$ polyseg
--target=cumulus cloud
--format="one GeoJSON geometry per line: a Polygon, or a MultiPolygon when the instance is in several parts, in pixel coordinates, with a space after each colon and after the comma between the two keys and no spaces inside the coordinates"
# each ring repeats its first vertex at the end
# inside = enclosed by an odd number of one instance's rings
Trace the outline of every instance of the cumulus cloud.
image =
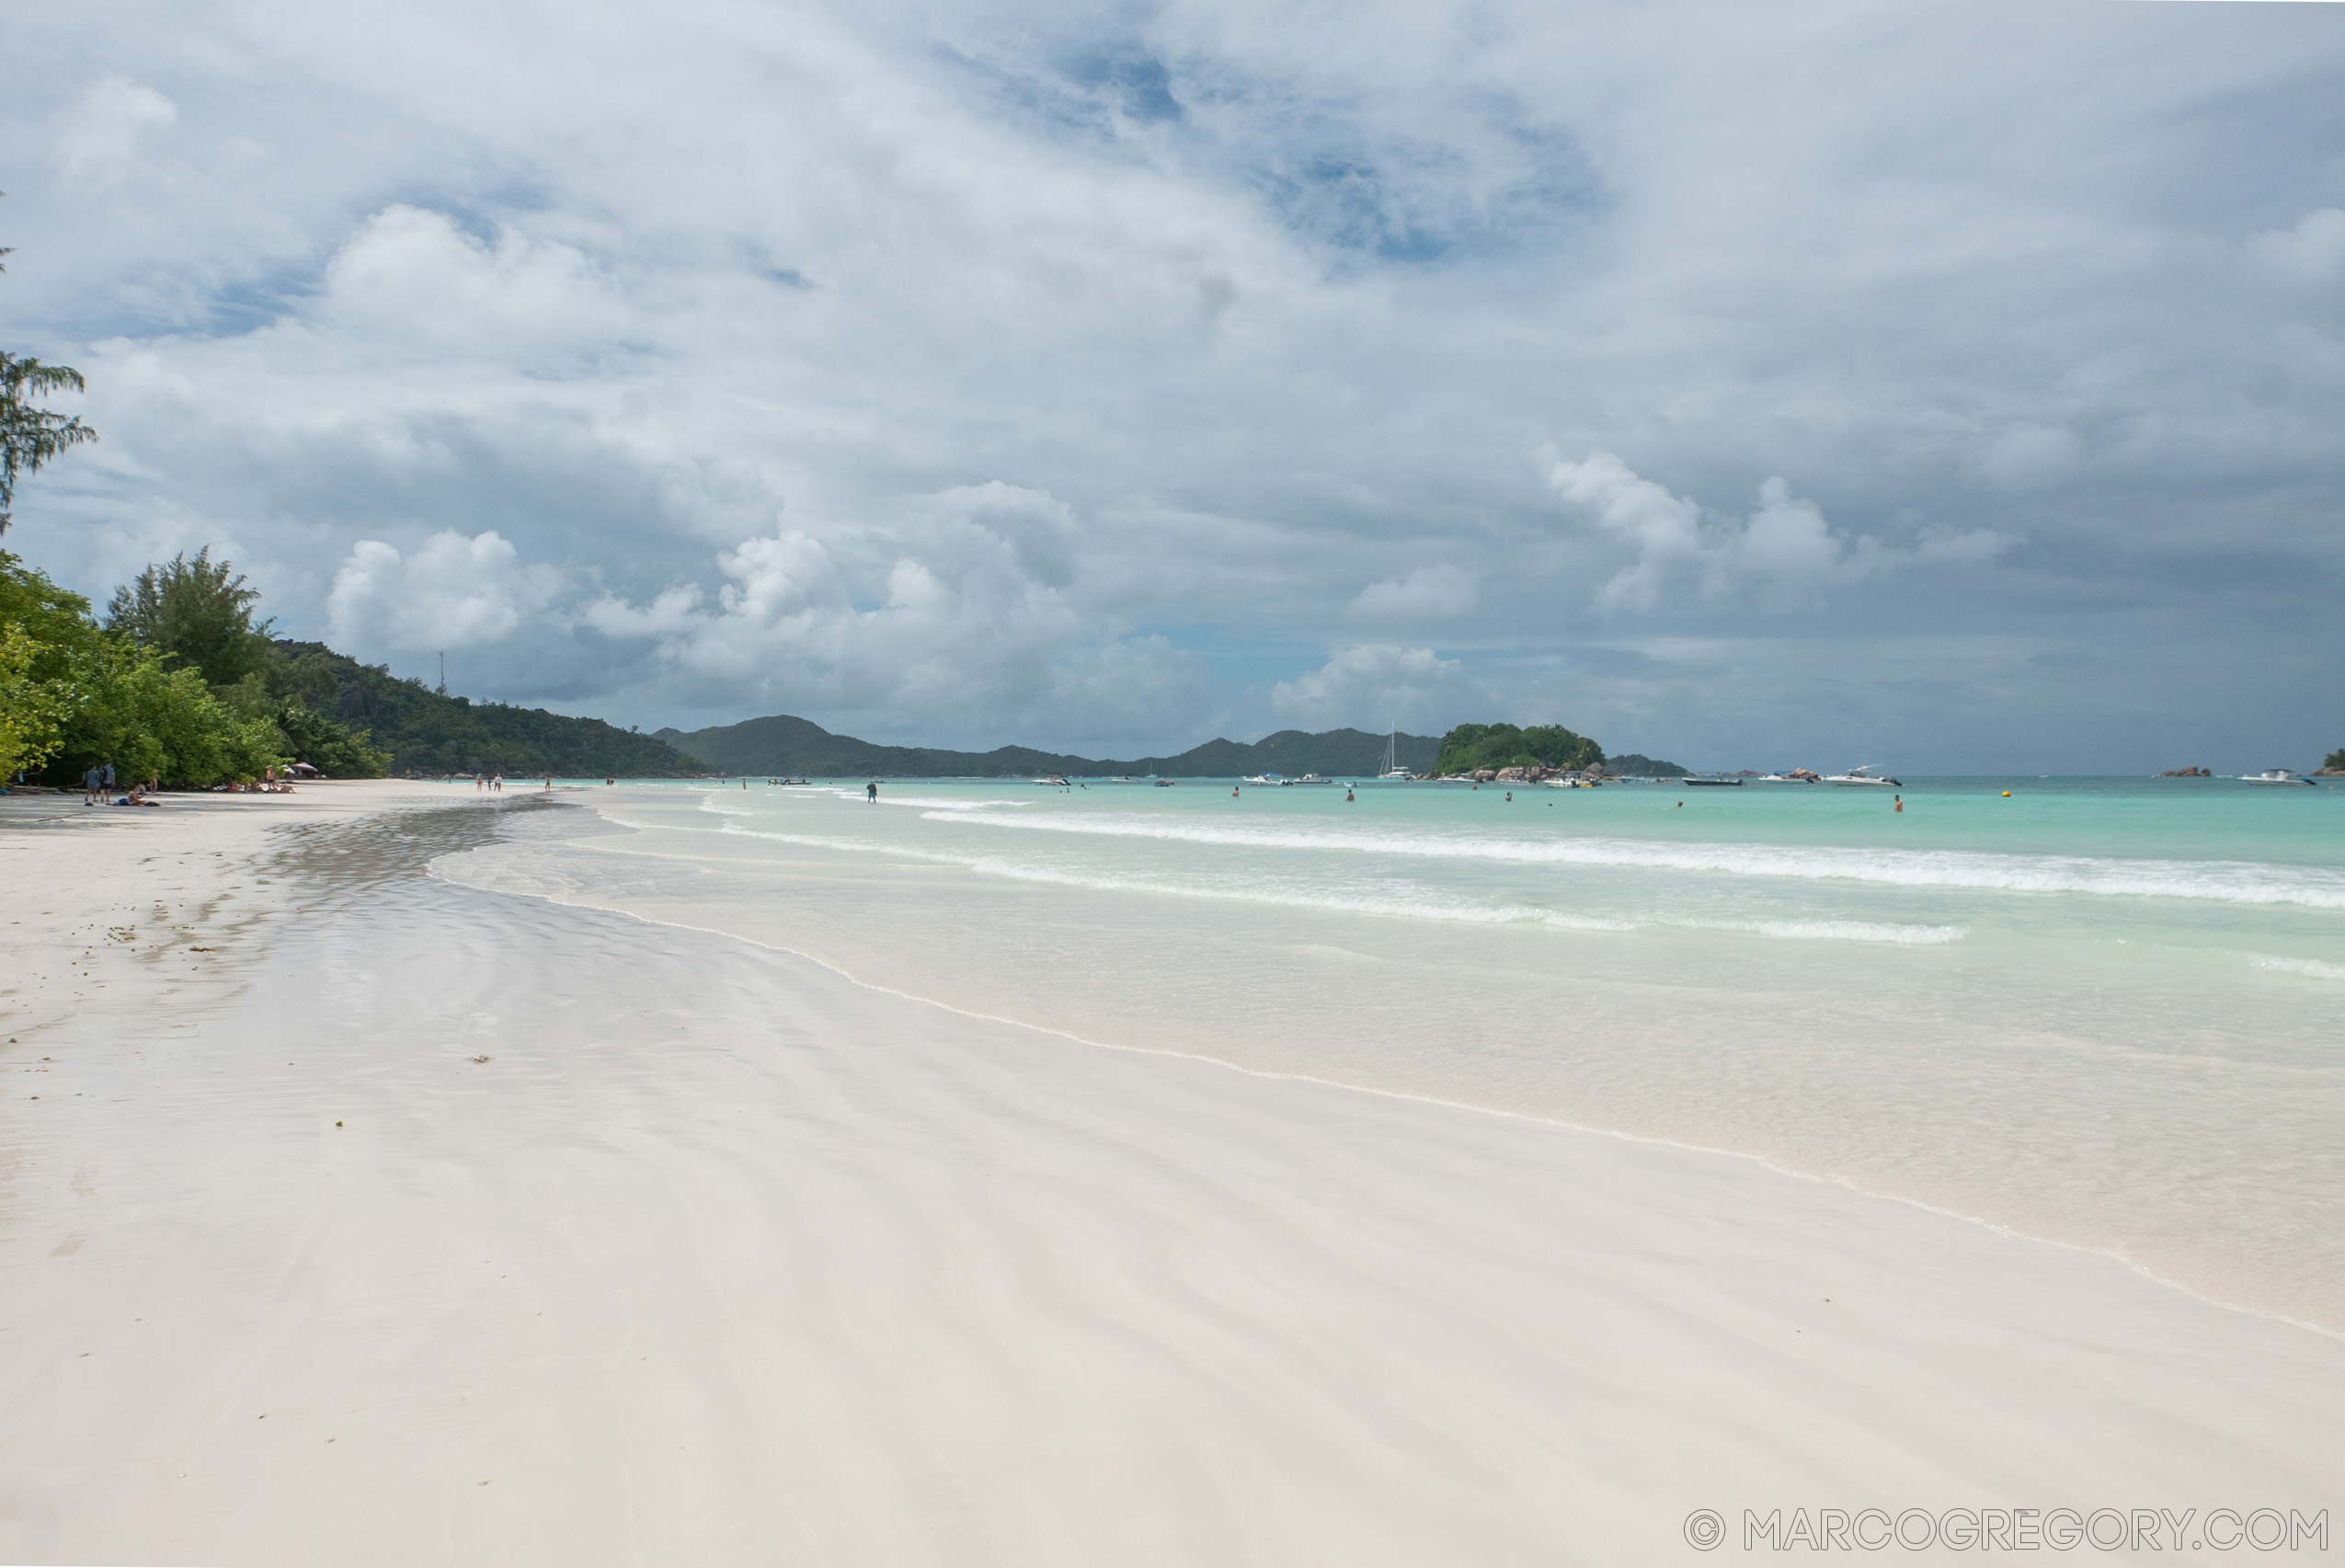
{"type": "Polygon", "coordinates": [[[92,84],[60,119],[55,138],[59,160],[67,180],[109,182],[120,177],[134,158],[144,132],[176,123],[177,107],[160,92],[120,75],[108,75],[92,84]]]}
{"type": "Polygon", "coordinates": [[[1335,650],[1321,667],[1275,685],[1270,692],[1270,709],[1294,727],[1315,729],[1344,726],[1371,728],[1424,727],[1445,730],[1467,714],[1493,706],[1493,698],[1459,659],[1440,658],[1432,648],[1381,644],[1351,646],[1335,650]]]}
{"type": "Polygon", "coordinates": [[[1382,579],[1363,589],[1352,601],[1348,612],[1358,619],[1400,623],[1436,620],[1464,614],[1473,609],[1479,598],[1479,584],[1473,573],[1450,564],[1436,564],[1418,568],[1403,577],[1382,579]]]}
{"type": "Polygon", "coordinates": [[[1689,581],[1710,601],[1722,600],[1748,591],[1767,610],[1789,610],[1820,605],[1827,589],[1856,584],[1881,572],[1935,564],[1988,563],[2019,541],[1986,529],[1927,534],[1910,546],[1889,546],[1870,536],[1848,538],[1833,532],[1816,504],[1794,496],[1780,476],[1763,481],[1754,509],[1743,519],[1707,517],[1696,503],[1637,475],[1616,454],[1599,451],[1578,462],[1556,459],[1547,468],[1550,486],[1567,505],[1636,550],[1636,559],[1604,584],[1596,602],[1607,608],[1651,609],[1674,581],[1689,581]]]}
{"type": "Polygon", "coordinates": [[[513,544],[492,531],[469,538],[451,531],[433,535],[407,555],[380,541],[359,541],[336,574],[327,599],[327,616],[337,641],[359,649],[417,652],[471,647],[502,641],[555,601],[560,589],[559,574],[543,566],[523,566],[513,544]]]}
{"type": "Polygon", "coordinates": [[[445,213],[395,204],[367,218],[337,251],[324,271],[324,292],[314,312],[321,324],[368,336],[392,336],[412,355],[467,356],[592,337],[615,326],[618,318],[592,266],[578,248],[503,228],[488,238],[467,235],[445,213]]]}

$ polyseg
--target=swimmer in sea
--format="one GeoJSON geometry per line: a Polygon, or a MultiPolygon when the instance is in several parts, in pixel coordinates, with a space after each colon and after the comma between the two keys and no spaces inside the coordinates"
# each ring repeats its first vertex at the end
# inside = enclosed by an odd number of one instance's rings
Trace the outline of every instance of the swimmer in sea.
{"type": "Polygon", "coordinates": [[[1345,798],[1347,803],[1353,802],[1355,799],[1354,790],[1349,786],[1347,786],[1345,798]]]}
{"type": "Polygon", "coordinates": [[[1902,795],[1893,795],[1894,805],[1893,809],[1895,813],[1903,813],[1902,795]]]}

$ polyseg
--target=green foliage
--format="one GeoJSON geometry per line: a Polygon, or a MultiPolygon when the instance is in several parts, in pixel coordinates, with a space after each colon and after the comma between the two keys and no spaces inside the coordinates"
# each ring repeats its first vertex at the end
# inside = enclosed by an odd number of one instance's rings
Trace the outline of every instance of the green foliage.
{"type": "Polygon", "coordinates": [[[232,685],[267,668],[272,652],[269,622],[255,625],[251,613],[260,596],[227,562],[212,563],[207,545],[190,561],[183,553],[166,565],[149,565],[132,583],[117,590],[109,605],[107,628],[124,634],[143,647],[171,657],[200,671],[205,682],[215,687],[232,685]]]}
{"type": "Polygon", "coordinates": [[[94,762],[110,762],[123,781],[155,779],[165,784],[203,785],[226,778],[249,780],[289,762],[275,726],[264,718],[240,718],[212,694],[195,670],[170,668],[154,653],[119,637],[102,637],[86,667],[86,699],[65,727],[63,753],[75,773],[94,762]]]}
{"type": "Polygon", "coordinates": [[[43,679],[36,670],[47,647],[17,623],[0,624],[0,779],[13,778],[23,770],[39,767],[62,746],[63,724],[74,709],[74,688],[70,680],[43,679]]]}
{"type": "Polygon", "coordinates": [[[283,740],[285,750],[295,761],[309,763],[328,778],[382,777],[390,768],[391,753],[370,746],[368,730],[351,728],[291,696],[279,699],[269,715],[283,740]]]}
{"type": "Polygon", "coordinates": [[[14,555],[0,550],[0,635],[7,649],[0,679],[0,780],[40,768],[63,746],[65,727],[85,700],[87,663],[103,637],[88,618],[88,601],[60,587],[14,555]]]}
{"type": "Polygon", "coordinates": [[[91,765],[111,761],[121,779],[202,785],[225,778],[250,779],[287,759],[275,725],[234,712],[208,689],[197,670],[171,668],[162,654],[100,628],[90,616],[88,601],[0,551],[0,640],[6,647],[5,687],[9,772],[42,770],[47,778],[72,784],[91,765]]]}
{"type": "Polygon", "coordinates": [[[2333,772],[2345,772],[2345,749],[2340,749],[2328,754],[2323,764],[2324,770],[2333,772]]]}
{"type": "Polygon", "coordinates": [[[320,644],[288,642],[275,644],[274,679],[278,689],[324,719],[365,725],[372,745],[388,754],[390,771],[427,773],[501,773],[510,775],[671,777],[707,773],[708,766],[652,737],[632,733],[597,720],[442,695],[414,680],[394,677],[383,668],[365,666],[320,644]]]}
{"type": "Polygon", "coordinates": [[[1502,724],[1457,726],[1444,737],[1432,771],[1444,774],[1520,766],[1568,770],[1584,768],[1602,761],[1605,754],[1595,741],[1559,726],[1521,727],[1502,724]]]}

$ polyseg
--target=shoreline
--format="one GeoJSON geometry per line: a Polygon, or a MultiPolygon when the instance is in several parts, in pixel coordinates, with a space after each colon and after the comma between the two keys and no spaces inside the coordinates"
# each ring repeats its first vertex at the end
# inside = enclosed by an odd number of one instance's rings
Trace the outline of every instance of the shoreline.
{"type": "Polygon", "coordinates": [[[52,1561],[709,1561],[1135,1562],[1699,1561],[1678,1533],[1689,1509],[1828,1504],[2324,1506],[2345,1436],[2345,1361],[2333,1338],[2193,1299],[2116,1262],[1724,1153],[1035,1029],[886,991],[804,956],[625,914],[466,887],[424,868],[481,837],[377,807],[292,841],[262,842],[218,882],[289,888],[300,916],[264,923],[177,1031],[106,1036],[169,980],[150,964],[40,1043],[85,1093],[37,1120],[12,1105],[0,1246],[0,1556],[52,1561]]]}
{"type": "Polygon", "coordinates": [[[2345,1328],[2345,1265],[2331,1151],[2248,1183],[2261,1139],[2301,1148],[2339,1093],[2334,1071],[2304,1078],[2231,1042],[2179,1050],[2071,1006],[2065,1014],[1968,1008],[1963,991],[1993,959],[1953,948],[1862,950],[1817,942],[1785,952],[1691,950],[1685,936],[1427,923],[1332,907],[1220,908],[1197,889],[1110,889],[1047,880],[907,845],[857,846],[820,825],[787,830],[733,821],[726,795],[587,792],[601,822],[484,852],[447,873],[470,886],[544,896],[807,955],[874,988],[1121,1048],[1141,1049],[1755,1160],[1766,1167],[2105,1257],[2202,1299],[2336,1334],[2345,1328]]]}
{"type": "Polygon", "coordinates": [[[497,890],[505,896],[534,898],[612,915],[647,926],[704,935],[806,961],[862,990],[978,1023],[1032,1031],[1085,1048],[1197,1063],[1257,1080],[1310,1084],[1328,1090],[1548,1127],[1693,1155],[1749,1162],[1771,1176],[1827,1186],[1854,1196],[1960,1222],[2021,1244],[2045,1247],[2117,1264],[2145,1282],[2222,1311],[2234,1312],[2345,1344],[2345,1332],[2266,1308],[2206,1294],[2114,1249],[2032,1233],[1994,1219],[1891,1191],[1874,1190],[1844,1177],[1800,1170],[1764,1154],[1493,1105],[1302,1072],[1259,1067],[1201,1051],[1098,1038],[1032,1020],[972,1009],[941,998],[883,984],[817,952],[719,927],[662,918],[608,904],[567,903],[548,894],[497,890]]]}

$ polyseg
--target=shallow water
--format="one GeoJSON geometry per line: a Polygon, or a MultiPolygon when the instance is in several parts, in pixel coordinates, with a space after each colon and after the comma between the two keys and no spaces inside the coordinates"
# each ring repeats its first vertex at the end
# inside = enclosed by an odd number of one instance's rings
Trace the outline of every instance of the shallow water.
{"type": "Polygon", "coordinates": [[[645,786],[590,796],[623,831],[488,851],[463,876],[808,950],[872,982],[1092,1037],[1758,1154],[1787,1167],[2118,1254],[2212,1298],[2345,1328],[2345,792],[2194,780],[1918,780],[1895,794],[1802,786],[1554,790],[1383,785],[1242,790],[1208,783],[1060,790],[1018,782],[887,784],[875,807],[859,788],[645,786]]]}

